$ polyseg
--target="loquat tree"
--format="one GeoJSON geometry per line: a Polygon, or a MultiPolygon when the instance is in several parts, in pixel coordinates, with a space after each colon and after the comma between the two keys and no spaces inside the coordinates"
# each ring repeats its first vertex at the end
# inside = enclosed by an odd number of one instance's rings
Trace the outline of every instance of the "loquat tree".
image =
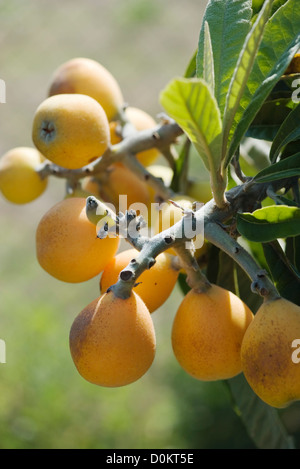
{"type": "Polygon", "coordinates": [[[128,385],[143,376],[154,362],[156,343],[152,314],[168,299],[178,281],[183,297],[174,320],[170,341],[175,359],[183,371],[202,381],[222,380],[228,385],[233,403],[257,448],[293,448],[295,444],[283,426],[278,410],[300,400],[300,304],[300,151],[299,61],[300,39],[300,11],[297,0],[209,0],[205,13],[196,50],[183,76],[174,78],[161,92],[159,99],[164,111],[156,121],[142,110],[126,105],[116,79],[98,62],[83,58],[72,59],[54,72],[48,96],[38,107],[33,122],[32,138],[36,148],[12,150],[0,159],[0,191],[12,203],[28,203],[45,191],[50,175],[66,182],[66,197],[46,213],[38,226],[36,235],[37,257],[42,268],[59,280],[70,283],[84,282],[99,275],[100,289],[87,307],[74,319],[69,340],[72,359],[82,377],[93,384],[109,387],[128,385]],[[201,159],[208,178],[190,172],[194,156],[201,159]],[[120,251],[120,237],[128,242],[128,250],[120,251]]]}

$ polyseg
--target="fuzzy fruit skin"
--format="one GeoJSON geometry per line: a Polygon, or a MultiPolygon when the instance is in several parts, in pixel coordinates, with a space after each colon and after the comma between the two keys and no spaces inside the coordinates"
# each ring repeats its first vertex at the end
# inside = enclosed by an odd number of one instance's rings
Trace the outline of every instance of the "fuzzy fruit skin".
{"type": "MultiPolygon", "coordinates": [[[[125,113],[131,124],[135,127],[137,131],[141,131],[150,129],[154,129],[157,125],[156,121],[149,114],[142,110],[138,108],[134,107],[127,107],[125,113]]],[[[141,152],[136,155],[141,164],[148,166],[155,162],[161,153],[155,148],[151,148],[151,149],[141,152]]],[[[111,140],[112,144],[118,144],[121,140],[120,136],[117,133],[117,122],[110,123],[111,140]]]]}
{"type": "Polygon", "coordinates": [[[43,101],[37,109],[34,118],[32,132],[32,138],[35,145],[40,152],[48,159],[52,162],[62,167],[69,169],[78,169],[90,163],[101,156],[107,148],[110,142],[109,124],[105,112],[99,103],[89,96],[78,94],[60,94],[62,95],[53,96],[43,101]]]}
{"type": "Polygon", "coordinates": [[[83,378],[96,385],[108,387],[118,387],[127,385],[141,378],[150,367],[155,357],[156,345],[155,331],[150,314],[142,300],[134,293],[126,300],[115,297],[112,291],[103,295],[88,305],[76,318],[71,328],[70,335],[70,349],[73,360],[78,371],[83,378]]]}
{"type": "MultiPolygon", "coordinates": [[[[171,168],[169,167],[157,164],[154,164],[149,166],[148,165],[147,169],[154,177],[162,179],[166,187],[170,187],[172,180],[173,176],[173,172],[171,168]]],[[[150,195],[151,203],[157,203],[156,192],[149,184],[148,189],[150,195]]]]}
{"type": "Polygon", "coordinates": [[[300,53],[297,53],[293,58],[290,64],[286,70],[285,73],[285,75],[295,74],[300,73],[300,53]]]}
{"type": "MultiPolygon", "coordinates": [[[[150,269],[143,272],[137,280],[138,284],[133,290],[136,292],[145,303],[151,313],[158,309],[168,298],[172,292],[178,278],[179,272],[172,268],[172,256],[166,253],[163,253],[157,256],[155,264],[150,269]]],[[[131,260],[137,258],[139,252],[135,249],[129,249],[116,255],[103,271],[100,282],[100,289],[101,293],[105,293],[109,287],[113,285],[118,281],[119,273],[129,264],[131,260]]]]}
{"type": "Polygon", "coordinates": [[[148,166],[147,169],[152,175],[163,180],[164,184],[168,187],[170,187],[172,180],[173,176],[173,172],[171,168],[170,167],[157,164],[155,164],[148,166]]]}
{"type": "Polygon", "coordinates": [[[83,186],[84,190],[92,192],[106,202],[113,204],[116,212],[120,211],[124,213],[125,211],[131,209],[140,209],[142,215],[146,215],[145,218],[147,219],[148,208],[150,204],[150,197],[147,184],[122,163],[115,163],[109,167],[106,176],[101,179],[99,185],[91,179],[85,180],[83,186]],[[134,207],[133,204],[144,204],[140,207],[134,207]]]}
{"type": "Polygon", "coordinates": [[[87,58],[78,57],[70,60],[61,65],[53,74],[49,91],[49,96],[71,93],[88,95],[96,100],[103,108],[109,121],[116,117],[124,105],[124,99],[118,83],[111,73],[97,61],[87,58]]]}
{"type": "Polygon", "coordinates": [[[119,238],[113,238],[97,239],[96,234],[96,228],[88,219],[85,211],[86,199],[82,198],[67,198],[57,204],[48,211],[41,220],[38,226],[36,234],[36,250],[37,258],[42,268],[52,276],[59,280],[70,283],[78,283],[86,281],[94,277],[100,273],[110,261],[116,253],[119,245],[119,238]]]}
{"type": "Polygon", "coordinates": [[[38,198],[46,190],[48,183],[47,179],[42,180],[36,172],[36,170],[43,160],[43,156],[35,148],[25,147],[17,147],[7,152],[0,160],[0,190],[4,197],[9,201],[16,204],[26,204],[31,202],[38,198]]]}
{"type": "Polygon", "coordinates": [[[253,318],[252,312],[236,295],[216,285],[212,286],[206,293],[201,293],[191,290],[185,297],[180,305],[174,320],[172,331],[172,344],[175,357],[183,369],[194,378],[204,381],[212,381],[232,378],[242,372],[240,349],[244,335],[253,318]]]}
{"type": "Polygon", "coordinates": [[[246,333],[242,344],[241,355],[243,371],[249,384],[257,395],[265,402],[271,406],[278,408],[283,408],[287,406],[292,402],[300,399],[300,364],[293,363],[292,358],[293,349],[292,344],[295,339],[300,339],[300,307],[292,303],[285,299],[281,298],[273,301],[268,301],[263,304],[257,312],[253,321],[246,333]]]}

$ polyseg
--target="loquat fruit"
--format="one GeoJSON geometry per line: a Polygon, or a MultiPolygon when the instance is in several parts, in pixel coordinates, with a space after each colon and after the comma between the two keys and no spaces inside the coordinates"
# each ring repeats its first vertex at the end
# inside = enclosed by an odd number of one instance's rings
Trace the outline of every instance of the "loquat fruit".
{"type": "Polygon", "coordinates": [[[70,330],[70,352],[77,370],[84,379],[96,385],[107,387],[118,387],[127,385],[136,381],[146,373],[154,360],[156,348],[156,340],[154,326],[149,312],[143,301],[134,293],[127,299],[121,299],[116,297],[113,292],[108,292],[89,304],[76,318],[70,330]]]}
{"type": "Polygon", "coordinates": [[[38,226],[36,234],[36,246],[37,258],[42,268],[52,276],[57,279],[65,282],[74,283],[78,283],[86,281],[100,274],[116,253],[119,246],[119,238],[108,237],[102,240],[97,238],[96,228],[88,219],[86,215],[86,199],[82,198],[66,198],[50,209],[43,217],[38,226]]]}

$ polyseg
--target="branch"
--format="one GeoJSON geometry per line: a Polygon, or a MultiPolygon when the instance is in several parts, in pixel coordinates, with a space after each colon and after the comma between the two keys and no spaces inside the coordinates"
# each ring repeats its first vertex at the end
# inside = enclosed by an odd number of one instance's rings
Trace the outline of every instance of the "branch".
{"type": "Polygon", "coordinates": [[[137,160],[136,154],[152,148],[157,148],[163,152],[172,145],[183,132],[179,126],[174,121],[168,120],[164,120],[162,124],[150,130],[138,131],[132,131],[132,125],[125,123],[123,129],[125,137],[120,143],[109,147],[103,155],[90,164],[81,168],[74,170],[63,168],[47,161],[39,166],[37,172],[42,179],[50,176],[54,176],[58,178],[67,179],[69,188],[76,187],[79,181],[84,178],[90,176],[95,176],[105,171],[112,165],[118,162],[122,162],[149,185],[153,188],[158,199],[162,201],[170,199],[174,194],[172,190],[166,187],[164,183],[161,179],[154,176],[137,160]]]}
{"type": "Polygon", "coordinates": [[[267,272],[261,269],[251,255],[220,226],[215,223],[207,223],[205,226],[205,236],[207,240],[224,251],[226,253],[246,272],[252,281],[252,290],[254,293],[258,293],[263,297],[267,299],[275,299],[280,297],[275,287],[267,275],[267,272]]]}
{"type": "Polygon", "coordinates": [[[187,237],[186,228],[187,215],[183,216],[182,220],[163,232],[141,243],[141,252],[136,265],[128,265],[121,273],[118,282],[111,287],[117,296],[129,295],[140,274],[147,268],[149,259],[154,259],[162,252],[171,247],[180,255],[184,265],[189,265],[188,270],[192,286],[197,286],[201,289],[209,288],[207,280],[198,270],[193,271],[195,264],[188,253],[183,254],[186,248],[185,243],[189,242],[204,231],[204,237],[213,244],[217,246],[232,257],[243,269],[253,281],[252,286],[253,291],[268,299],[280,297],[277,290],[265,273],[247,251],[219,226],[232,219],[238,211],[252,211],[265,198],[269,184],[249,184],[248,182],[240,186],[235,187],[226,193],[226,197],[229,203],[224,210],[218,208],[213,199],[190,216],[191,232],[187,237]],[[125,280],[122,272],[133,271],[133,277],[125,275],[125,280]]]}

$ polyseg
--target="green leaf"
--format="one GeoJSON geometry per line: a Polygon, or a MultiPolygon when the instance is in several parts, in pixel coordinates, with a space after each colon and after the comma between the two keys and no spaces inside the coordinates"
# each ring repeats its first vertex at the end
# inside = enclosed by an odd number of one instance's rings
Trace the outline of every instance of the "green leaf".
{"type": "Polygon", "coordinates": [[[283,147],[284,147],[291,142],[296,140],[300,138],[300,106],[298,105],[293,111],[289,113],[289,114],[281,126],[273,142],[270,152],[270,158],[272,162],[275,162],[283,147]]]}
{"type": "Polygon", "coordinates": [[[300,236],[297,236],[292,238],[288,238],[286,241],[286,254],[288,258],[292,263],[297,271],[300,272],[300,236]]]}
{"type": "Polygon", "coordinates": [[[253,391],[247,382],[243,374],[241,374],[227,382],[232,397],[236,403],[237,407],[236,411],[244,423],[249,435],[256,445],[258,449],[296,449],[293,440],[288,434],[279,416],[278,411],[264,403],[253,391]]]}
{"type": "Polygon", "coordinates": [[[219,270],[220,250],[219,248],[213,245],[209,244],[208,259],[206,270],[206,277],[208,278],[209,282],[216,284],[218,279],[219,270]]]}
{"type": "Polygon", "coordinates": [[[253,15],[257,15],[261,9],[263,5],[264,1],[265,0],[252,0],[253,15]]]}
{"type": "Polygon", "coordinates": [[[292,101],[291,96],[291,91],[286,91],[287,97],[283,97],[267,99],[253,120],[249,129],[248,130],[246,135],[250,137],[269,141],[273,141],[281,126],[292,110],[295,105],[292,101]]]}
{"type": "Polygon", "coordinates": [[[276,194],[276,199],[278,203],[278,204],[285,205],[292,207],[298,207],[299,209],[299,206],[295,201],[284,196],[279,194],[276,194]]]}
{"type": "Polygon", "coordinates": [[[233,128],[234,132],[228,152],[227,159],[231,159],[254,118],[275,85],[284,73],[291,60],[300,47],[300,17],[299,0],[290,0],[280,7],[267,23],[264,31],[264,35],[257,56],[256,60],[248,80],[247,87],[241,101],[240,106],[236,114],[233,128]]]}
{"type": "Polygon", "coordinates": [[[231,291],[242,299],[254,313],[258,310],[262,303],[262,298],[258,295],[253,293],[251,289],[252,281],[245,272],[232,258],[222,251],[219,252],[218,267],[218,275],[217,279],[215,283],[223,288],[231,291]]]}
{"type": "Polygon", "coordinates": [[[287,178],[300,176],[300,152],[272,165],[265,169],[259,172],[253,179],[260,183],[264,183],[273,181],[287,178]]]}
{"type": "Polygon", "coordinates": [[[240,152],[242,156],[246,159],[249,164],[253,164],[255,168],[255,173],[251,175],[254,176],[259,171],[264,169],[270,165],[269,156],[270,145],[266,141],[249,138],[245,138],[240,146],[240,152]]]}
{"type": "Polygon", "coordinates": [[[191,142],[187,137],[185,142],[184,140],[182,147],[176,160],[171,183],[170,187],[174,192],[179,193],[186,193],[186,186],[188,178],[189,162],[190,162],[191,142]]]}
{"type": "Polygon", "coordinates": [[[287,158],[291,156],[293,156],[299,152],[300,144],[300,139],[293,141],[286,145],[282,151],[282,153],[280,159],[282,160],[287,158]]]}
{"type": "Polygon", "coordinates": [[[178,280],[178,285],[181,291],[181,292],[184,296],[191,290],[187,283],[187,275],[182,273],[179,273],[178,280]]]}
{"type": "Polygon", "coordinates": [[[224,167],[227,167],[233,154],[229,153],[229,158],[226,153],[235,128],[237,124],[236,113],[238,116],[242,113],[243,103],[242,99],[247,86],[250,75],[255,62],[256,55],[262,40],[265,26],[269,18],[272,4],[272,0],[266,0],[250,32],[247,36],[239,57],[238,62],[232,77],[226,99],[226,104],[224,114],[223,149],[224,167]]]}
{"type": "Polygon", "coordinates": [[[222,125],[219,108],[210,88],[204,80],[193,78],[189,79],[183,78],[173,79],[160,96],[160,102],[170,116],[174,119],[187,135],[201,156],[206,167],[211,172],[217,172],[220,166],[221,158],[222,125]]]}
{"type": "Polygon", "coordinates": [[[236,274],[236,264],[233,259],[228,256],[227,254],[220,250],[219,259],[219,268],[217,281],[217,285],[221,286],[221,287],[233,292],[234,293],[238,294],[238,282],[236,274]]]}
{"type": "Polygon", "coordinates": [[[197,49],[196,51],[192,57],[185,72],[184,77],[187,78],[191,78],[196,76],[196,65],[197,49]]]}
{"type": "Polygon", "coordinates": [[[211,35],[212,50],[214,59],[215,95],[222,115],[223,115],[228,87],[235,68],[240,50],[249,31],[252,12],[251,5],[251,0],[210,0],[205,12],[199,40],[199,44],[197,58],[197,78],[205,78],[205,49],[204,45],[205,41],[205,24],[208,24],[211,35]]]}
{"type": "MultiPolygon", "coordinates": [[[[261,268],[262,270],[266,270],[268,273],[268,265],[265,258],[263,249],[263,245],[260,243],[254,242],[247,240],[243,239],[243,242],[246,243],[247,248],[246,249],[251,252],[252,257],[254,258],[261,268]]],[[[256,297],[260,295],[255,294],[256,297]]]]}
{"type": "Polygon", "coordinates": [[[275,206],[268,206],[251,213],[238,214],[237,219],[237,228],[240,234],[251,241],[260,242],[269,242],[281,238],[296,236],[300,234],[300,208],[282,205],[277,205],[275,206]]]}
{"type": "MultiPolygon", "coordinates": [[[[253,0],[252,3],[253,11],[254,15],[257,15],[263,6],[264,0],[253,0]]],[[[271,12],[271,16],[283,5],[290,0],[274,0],[274,1],[271,12]]]]}
{"type": "Polygon", "coordinates": [[[271,12],[271,16],[273,16],[279,8],[281,8],[284,4],[288,2],[290,0],[274,0],[271,12]]]}
{"type": "Polygon", "coordinates": [[[203,76],[204,80],[210,87],[213,94],[214,94],[215,87],[214,64],[213,52],[212,47],[210,31],[209,26],[207,22],[205,22],[205,26],[204,47],[204,71],[203,76]]]}
{"type": "Polygon", "coordinates": [[[268,264],[272,279],[280,295],[290,301],[300,306],[300,278],[299,273],[289,260],[288,258],[282,249],[278,241],[275,241],[269,244],[263,244],[263,247],[266,260],[268,264]]]}

